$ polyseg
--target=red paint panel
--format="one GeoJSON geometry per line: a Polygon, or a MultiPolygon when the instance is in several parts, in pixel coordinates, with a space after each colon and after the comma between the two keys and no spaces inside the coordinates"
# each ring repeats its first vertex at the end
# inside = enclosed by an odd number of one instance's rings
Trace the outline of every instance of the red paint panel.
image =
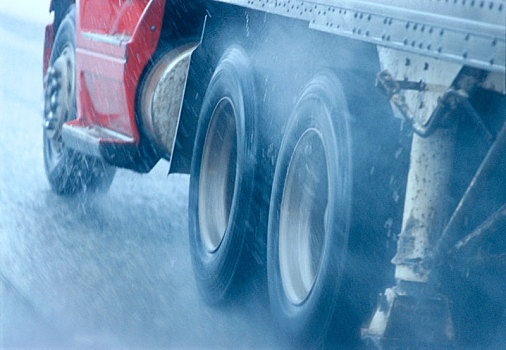
{"type": "Polygon", "coordinates": [[[123,81],[125,85],[131,126],[136,132],[135,138],[138,140],[137,128],[135,114],[135,98],[137,90],[137,85],[143,70],[156,49],[160,34],[162,24],[165,5],[165,0],[151,0],[136,26],[133,36],[127,47],[127,62],[123,81]]]}
{"type": "Polygon", "coordinates": [[[79,74],[77,74],[77,92],[79,97],[77,103],[79,120],[86,119],[88,123],[100,125],[129,136],[133,136],[134,132],[129,121],[123,79],[125,67],[126,59],[121,59],[99,53],[79,48],[76,51],[76,61],[79,67],[79,74]]]}
{"type": "Polygon", "coordinates": [[[125,59],[126,55],[126,51],[127,41],[122,42],[120,45],[111,45],[111,44],[90,39],[85,37],[81,33],[76,36],[76,43],[77,47],[102,54],[108,56],[125,59]]]}
{"type": "Polygon", "coordinates": [[[117,34],[123,34],[129,36],[133,35],[133,31],[149,1],[150,0],[88,0],[86,1],[81,1],[80,6],[82,22],[81,26],[81,30],[85,32],[89,31],[94,33],[114,35],[117,34]]]}
{"type": "Polygon", "coordinates": [[[124,75],[126,62],[126,58],[118,58],[106,55],[101,53],[80,48],[77,48],[76,53],[76,59],[80,62],[79,67],[81,71],[88,72],[111,79],[122,81],[124,75]]]}
{"type": "Polygon", "coordinates": [[[125,98],[125,92],[120,81],[105,78],[101,76],[89,73],[84,73],[83,78],[91,101],[93,101],[93,123],[99,125],[104,125],[111,129],[126,135],[131,135],[132,131],[131,126],[127,119],[121,117],[128,114],[127,104],[124,104],[125,98]],[[114,91],[115,93],[106,95],[101,93],[103,91],[114,91]]]}
{"type": "Polygon", "coordinates": [[[118,34],[123,34],[131,36],[137,24],[149,1],[145,0],[139,0],[135,1],[130,1],[130,3],[125,3],[120,14],[119,15],[115,24],[109,33],[109,34],[113,35],[118,34]]]}
{"type": "Polygon", "coordinates": [[[135,96],[140,76],[147,62],[154,52],[158,42],[165,4],[165,0],[81,0],[79,7],[79,12],[76,20],[77,36],[76,72],[78,100],[77,98],[78,117],[81,123],[87,123],[96,124],[134,138],[138,143],[138,134],[135,116],[135,96]],[[128,40],[117,43],[107,42],[108,38],[118,38],[118,34],[132,34],[129,38],[121,37],[128,40]],[[99,38],[107,40],[97,41],[97,37],[86,33],[102,34],[99,38]],[[97,18],[103,18],[109,16],[104,22],[98,23],[97,18]]]}
{"type": "Polygon", "coordinates": [[[52,50],[54,39],[54,24],[50,24],[45,27],[45,37],[44,41],[43,60],[43,84],[45,88],[45,79],[44,79],[48,69],[52,50]]]}
{"type": "Polygon", "coordinates": [[[116,20],[117,15],[125,1],[123,0],[82,0],[79,4],[81,23],[81,31],[86,32],[90,32],[104,34],[108,34],[116,20]]]}

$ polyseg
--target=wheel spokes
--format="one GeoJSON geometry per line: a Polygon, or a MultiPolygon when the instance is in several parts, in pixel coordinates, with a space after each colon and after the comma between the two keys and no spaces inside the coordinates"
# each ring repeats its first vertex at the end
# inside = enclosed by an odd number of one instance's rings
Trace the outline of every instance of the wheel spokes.
{"type": "Polygon", "coordinates": [[[73,48],[69,45],[67,45],[51,67],[48,70],[46,77],[46,84],[44,110],[44,119],[43,126],[45,131],[46,141],[48,144],[51,157],[57,159],[62,156],[63,148],[63,142],[61,132],[63,124],[73,118],[74,114],[75,88],[75,54],[73,48]]]}

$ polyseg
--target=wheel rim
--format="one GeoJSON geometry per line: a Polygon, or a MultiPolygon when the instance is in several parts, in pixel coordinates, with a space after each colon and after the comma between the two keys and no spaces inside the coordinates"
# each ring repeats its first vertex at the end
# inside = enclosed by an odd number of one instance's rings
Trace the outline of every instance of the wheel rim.
{"type": "Polygon", "coordinates": [[[232,103],[229,98],[223,98],[216,106],[211,117],[204,145],[200,170],[199,183],[198,213],[201,239],[207,251],[214,252],[218,249],[222,242],[227,228],[235,190],[237,153],[236,152],[237,142],[235,118],[235,113],[232,103]]]}
{"type": "Polygon", "coordinates": [[[301,304],[310,293],[315,283],[321,263],[328,216],[328,201],[329,183],[325,148],[322,136],[316,129],[307,129],[298,141],[291,156],[285,180],[280,210],[279,233],[279,257],[281,281],[286,295],[292,304],[301,304]]]}
{"type": "Polygon", "coordinates": [[[47,159],[51,165],[56,164],[63,155],[62,127],[64,123],[72,119],[74,115],[75,87],[75,54],[72,45],[66,45],[59,56],[48,70],[46,77],[46,86],[44,100],[44,122],[43,124],[46,147],[47,159]]]}

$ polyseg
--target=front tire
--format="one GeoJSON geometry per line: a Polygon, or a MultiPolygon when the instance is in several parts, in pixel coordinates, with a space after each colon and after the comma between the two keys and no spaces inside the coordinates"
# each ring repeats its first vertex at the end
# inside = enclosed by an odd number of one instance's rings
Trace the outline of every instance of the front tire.
{"type": "Polygon", "coordinates": [[[50,59],[50,63],[46,77],[44,116],[43,145],[44,162],[46,175],[53,191],[61,195],[70,195],[82,192],[101,190],[107,190],[112,182],[116,169],[95,158],[84,155],[65,146],[62,139],[62,128],[63,124],[76,118],[75,57],[75,6],[72,5],[59,26],[55,39],[50,59]]]}
{"type": "Polygon", "coordinates": [[[203,298],[210,304],[216,304],[238,290],[244,276],[242,272],[247,264],[244,258],[249,239],[254,236],[256,224],[256,210],[252,200],[256,168],[256,132],[255,127],[256,113],[255,90],[252,70],[246,55],[240,48],[234,47],[226,52],[217,67],[208,87],[199,118],[191,168],[189,199],[189,221],[190,247],[193,267],[198,288],[203,298]]]}

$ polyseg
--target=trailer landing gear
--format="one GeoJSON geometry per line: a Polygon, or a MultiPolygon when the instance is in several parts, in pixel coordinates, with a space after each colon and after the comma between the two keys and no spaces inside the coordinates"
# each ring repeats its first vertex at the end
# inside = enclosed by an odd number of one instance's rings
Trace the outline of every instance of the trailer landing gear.
{"type": "Polygon", "coordinates": [[[449,217],[451,204],[448,199],[450,178],[452,173],[457,125],[457,119],[452,106],[448,106],[442,96],[445,91],[451,92],[461,67],[451,63],[446,69],[439,63],[404,54],[394,50],[378,48],[383,72],[379,73],[377,85],[388,97],[398,113],[411,125],[414,132],[413,137],[403,217],[402,228],[397,244],[397,252],[392,261],[396,266],[395,270],[396,286],[387,289],[380,297],[376,311],[368,327],[362,330],[362,339],[372,347],[379,349],[391,349],[448,348],[453,346],[455,338],[448,298],[438,292],[437,280],[431,260],[433,248],[442,232],[449,217]],[[425,79],[409,85],[410,77],[421,76],[425,79]]]}
{"type": "Polygon", "coordinates": [[[450,176],[455,135],[455,125],[437,130],[431,135],[425,138],[414,134],[413,139],[403,219],[402,231],[399,237],[396,255],[392,261],[396,266],[395,275],[398,285],[387,289],[380,297],[379,304],[368,328],[363,331],[363,337],[377,348],[434,348],[438,346],[442,348],[451,347],[454,340],[454,332],[450,312],[448,299],[437,292],[436,282],[428,263],[432,246],[438,238],[437,233],[442,232],[444,223],[448,216],[447,188],[450,176]]]}

